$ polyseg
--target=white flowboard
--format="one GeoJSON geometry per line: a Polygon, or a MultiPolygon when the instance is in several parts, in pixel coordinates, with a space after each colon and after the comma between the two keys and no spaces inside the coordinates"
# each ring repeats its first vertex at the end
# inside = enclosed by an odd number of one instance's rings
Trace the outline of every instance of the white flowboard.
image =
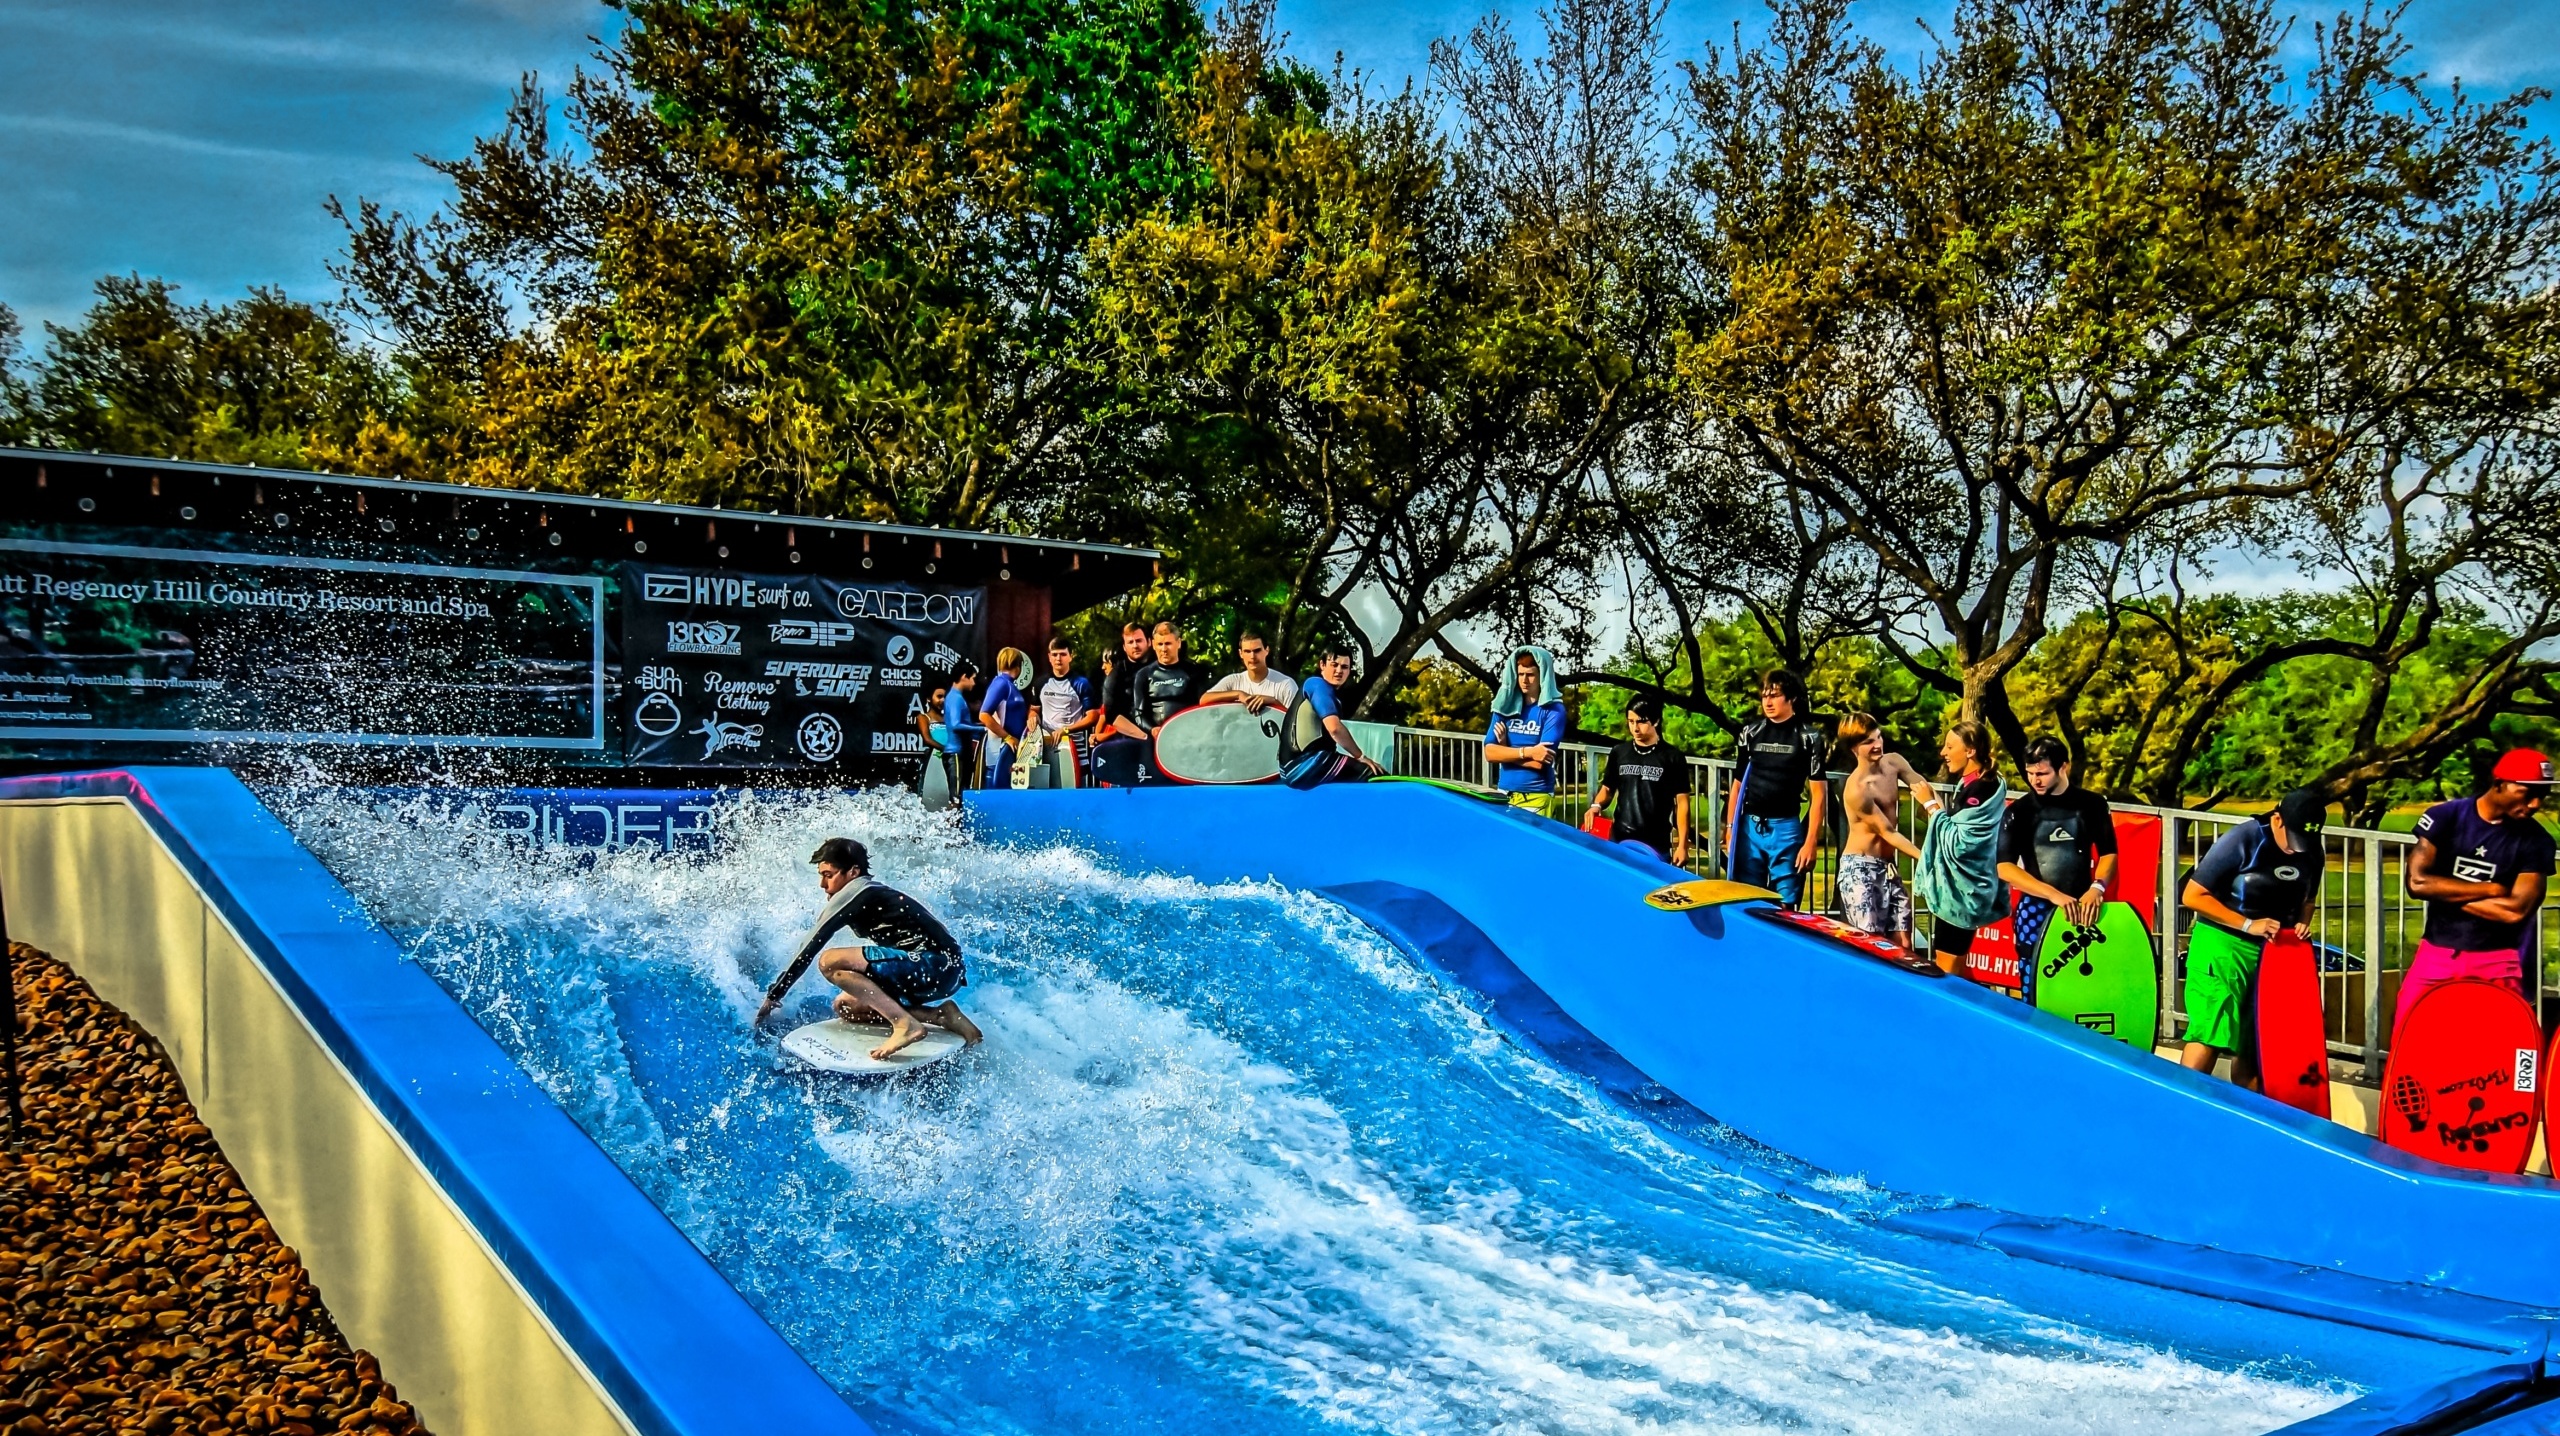
{"type": "Polygon", "coordinates": [[[1241,702],[1199,706],[1175,713],[1157,731],[1154,750],[1158,768],[1178,782],[1197,784],[1245,784],[1271,781],[1279,775],[1279,740],[1284,714],[1282,708],[1269,708],[1258,714],[1249,713],[1241,702]]]}
{"type": "Polygon", "coordinates": [[[830,1072],[852,1075],[875,1075],[905,1071],[928,1065],[961,1050],[965,1044],[960,1035],[928,1026],[926,1036],[883,1061],[870,1057],[870,1051],[888,1038],[890,1030],[886,1024],[850,1023],[836,1018],[800,1026],[781,1039],[784,1052],[811,1066],[830,1072]]]}

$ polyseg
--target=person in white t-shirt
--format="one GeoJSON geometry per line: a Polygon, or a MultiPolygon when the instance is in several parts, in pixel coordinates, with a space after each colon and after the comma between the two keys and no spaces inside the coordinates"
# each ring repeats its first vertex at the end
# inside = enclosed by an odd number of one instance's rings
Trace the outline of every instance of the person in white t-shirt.
{"type": "Polygon", "coordinates": [[[1296,698],[1299,686],[1295,680],[1270,668],[1268,642],[1261,634],[1248,630],[1240,637],[1238,651],[1244,670],[1219,679],[1201,699],[1202,705],[1242,702],[1249,712],[1256,713],[1272,708],[1286,709],[1296,698]]]}

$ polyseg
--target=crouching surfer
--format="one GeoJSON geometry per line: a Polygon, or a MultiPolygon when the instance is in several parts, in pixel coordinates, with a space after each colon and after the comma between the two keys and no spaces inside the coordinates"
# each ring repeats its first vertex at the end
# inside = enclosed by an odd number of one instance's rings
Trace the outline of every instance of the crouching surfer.
{"type": "Polygon", "coordinates": [[[867,1011],[889,1022],[891,1035],[869,1054],[876,1060],[886,1058],[924,1038],[927,1023],[957,1033],[968,1045],[982,1041],[982,1034],[950,998],[966,981],[962,951],[942,922],[914,898],[871,879],[866,848],[852,839],[826,839],[813,855],[821,888],[829,899],[794,958],[768,990],[754,1021],[760,1026],[815,959],[822,977],[842,991],[833,1004],[837,1017],[851,1022],[867,1011]],[[821,950],[839,930],[889,953],[871,957],[864,948],[821,950]]]}

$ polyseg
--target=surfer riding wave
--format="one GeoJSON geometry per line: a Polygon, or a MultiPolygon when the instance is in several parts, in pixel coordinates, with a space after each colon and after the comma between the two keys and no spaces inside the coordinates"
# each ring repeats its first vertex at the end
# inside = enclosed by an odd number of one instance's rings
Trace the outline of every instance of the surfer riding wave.
{"type": "Polygon", "coordinates": [[[941,921],[914,898],[871,880],[867,850],[853,839],[838,837],[824,841],[811,858],[828,901],[790,963],[769,988],[754,1021],[760,1027],[814,960],[822,977],[841,990],[833,1003],[837,1017],[852,1022],[868,1011],[891,1024],[890,1036],[869,1055],[883,1060],[924,1038],[927,1025],[945,1028],[974,1046],[983,1035],[950,998],[967,981],[961,949],[941,921]],[[827,949],[827,941],[839,931],[889,953],[874,957],[860,947],[827,949]]]}

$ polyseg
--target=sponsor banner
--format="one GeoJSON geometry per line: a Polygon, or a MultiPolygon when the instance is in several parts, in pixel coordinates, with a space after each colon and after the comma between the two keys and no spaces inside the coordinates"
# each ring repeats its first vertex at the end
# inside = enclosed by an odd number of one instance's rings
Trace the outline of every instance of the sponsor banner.
{"type": "Polygon", "coordinates": [[[930,693],[962,659],[983,653],[985,590],[930,590],[802,576],[748,575],[629,564],[622,569],[625,756],[633,764],[674,767],[809,767],[887,756],[913,758],[925,750],[914,724],[930,693]]]}
{"type": "Polygon", "coordinates": [[[597,750],[605,748],[603,581],[599,578],[405,563],[18,539],[0,539],[0,745],[20,752],[121,744],[282,743],[419,744],[597,750]]]}

